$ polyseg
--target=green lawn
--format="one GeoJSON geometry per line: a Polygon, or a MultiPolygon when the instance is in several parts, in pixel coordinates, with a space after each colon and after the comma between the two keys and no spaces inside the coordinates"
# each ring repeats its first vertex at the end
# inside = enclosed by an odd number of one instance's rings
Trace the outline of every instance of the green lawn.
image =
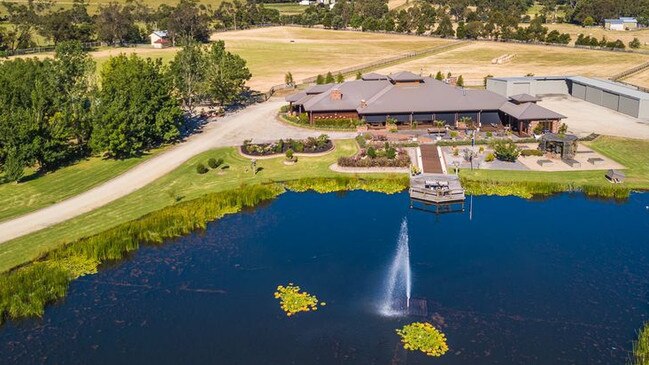
{"type": "MultiPolygon", "coordinates": [[[[633,189],[644,190],[649,190],[649,141],[627,139],[615,137],[602,136],[591,142],[585,142],[589,147],[613,159],[627,167],[624,171],[627,177],[623,186],[633,189]]],[[[586,184],[597,186],[608,187],[612,185],[604,178],[604,171],[548,172],[520,171],[485,170],[462,170],[461,177],[473,181],[491,181],[513,183],[521,182],[562,183],[577,186],[586,184]]]]}
{"type": "Polygon", "coordinates": [[[207,193],[233,189],[245,184],[260,183],[274,181],[284,181],[306,177],[328,177],[340,175],[328,169],[330,165],[336,162],[339,156],[356,154],[358,148],[354,140],[336,141],[336,150],[328,155],[317,157],[301,157],[297,164],[290,166],[283,165],[283,157],[267,160],[259,160],[257,165],[262,170],[254,177],[248,159],[241,156],[235,148],[224,148],[206,152],[194,157],[166,176],[143,188],[106,206],[71,220],[29,235],[4,243],[0,245],[0,272],[4,271],[33,259],[39,255],[62,244],[86,236],[98,233],[124,222],[135,219],[151,212],[172,204],[179,198],[183,201],[199,197],[207,193]],[[199,162],[206,164],[209,157],[222,158],[230,168],[213,170],[203,175],[197,174],[195,168],[199,162]]]}
{"type": "Polygon", "coordinates": [[[47,174],[40,176],[29,172],[22,183],[6,183],[0,184],[0,222],[50,205],[83,192],[122,173],[136,165],[148,159],[164,149],[159,149],[141,157],[122,160],[104,159],[96,157],[89,158],[47,174]]]}

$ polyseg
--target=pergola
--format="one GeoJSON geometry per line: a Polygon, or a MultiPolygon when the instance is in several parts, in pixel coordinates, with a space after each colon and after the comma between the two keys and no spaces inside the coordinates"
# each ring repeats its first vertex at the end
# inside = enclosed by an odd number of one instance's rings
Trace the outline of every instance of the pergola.
{"type": "Polygon", "coordinates": [[[557,155],[564,159],[571,159],[575,156],[577,149],[577,136],[568,134],[563,134],[547,133],[542,136],[539,144],[539,148],[541,151],[557,155]]]}

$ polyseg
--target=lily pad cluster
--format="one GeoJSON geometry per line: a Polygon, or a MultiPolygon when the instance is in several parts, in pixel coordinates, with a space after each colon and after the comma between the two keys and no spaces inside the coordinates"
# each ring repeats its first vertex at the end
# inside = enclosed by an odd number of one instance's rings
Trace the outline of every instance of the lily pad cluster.
{"type": "Polygon", "coordinates": [[[445,335],[442,333],[429,323],[420,322],[416,322],[407,325],[402,328],[396,330],[397,334],[401,337],[404,348],[408,350],[415,351],[419,350],[429,356],[433,356],[437,357],[442,355],[448,351],[448,347],[445,335]]]}
{"type": "MultiPolygon", "coordinates": [[[[314,311],[318,308],[318,301],[317,297],[301,290],[299,286],[290,283],[286,286],[279,285],[274,295],[275,298],[280,300],[280,305],[288,317],[300,312],[314,311]]],[[[321,302],[319,305],[323,306],[327,303],[321,302]]]]}

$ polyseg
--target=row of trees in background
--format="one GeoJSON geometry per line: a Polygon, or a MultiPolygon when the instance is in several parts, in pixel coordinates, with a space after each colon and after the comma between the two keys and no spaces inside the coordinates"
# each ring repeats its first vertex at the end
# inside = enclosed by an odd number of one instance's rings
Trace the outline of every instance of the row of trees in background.
{"type": "Polygon", "coordinates": [[[155,10],[140,0],[128,0],[124,3],[112,2],[100,5],[95,15],[89,13],[89,3],[84,0],[74,0],[68,8],[55,7],[55,3],[44,0],[29,0],[23,3],[1,2],[6,14],[0,17],[0,24],[5,24],[0,30],[0,50],[14,50],[36,46],[35,35],[40,35],[54,44],[64,41],[73,40],[84,42],[98,41],[113,45],[121,45],[145,42],[152,30],[167,30],[173,42],[183,39],[192,39],[199,42],[207,42],[213,29],[245,27],[257,24],[280,23],[279,11],[267,8],[254,2],[224,1],[217,10],[202,4],[195,0],[182,0],[175,6],[162,4],[155,10]]]}
{"type": "Polygon", "coordinates": [[[101,155],[110,158],[125,158],[138,155],[161,144],[177,141],[188,130],[181,105],[192,108],[195,102],[216,100],[222,105],[238,101],[250,76],[244,60],[226,51],[223,42],[216,42],[208,47],[191,43],[179,51],[169,67],[163,66],[161,60],[122,55],[110,58],[101,69],[96,83],[94,62],[78,42],[59,42],[54,59],[16,59],[0,63],[0,169],[6,180],[19,181],[25,168],[32,167],[41,172],[48,172],[91,154],[101,155]]]}
{"type": "Polygon", "coordinates": [[[0,51],[31,47],[35,46],[34,35],[38,34],[54,43],[69,40],[78,40],[82,42],[99,41],[116,45],[144,42],[152,30],[168,30],[174,44],[184,38],[206,43],[211,32],[217,29],[242,29],[257,25],[274,24],[299,24],[307,26],[322,25],[327,28],[339,29],[352,28],[366,30],[423,34],[471,39],[511,40],[569,44],[570,35],[551,30],[542,24],[566,19],[579,24],[596,24],[605,18],[636,14],[641,22],[647,23],[649,12],[649,2],[633,0],[541,0],[541,11],[533,20],[526,13],[533,4],[532,0],[428,0],[415,3],[407,9],[388,10],[387,0],[338,0],[332,9],[325,5],[310,6],[302,14],[280,15],[279,11],[252,0],[226,0],[214,9],[195,0],[182,0],[175,6],[162,4],[155,10],[139,0],[128,0],[124,3],[112,2],[100,6],[94,15],[89,14],[86,0],[74,0],[69,8],[56,8],[46,0],[29,0],[25,3],[1,3],[6,11],[4,31],[0,26],[0,51]]]}

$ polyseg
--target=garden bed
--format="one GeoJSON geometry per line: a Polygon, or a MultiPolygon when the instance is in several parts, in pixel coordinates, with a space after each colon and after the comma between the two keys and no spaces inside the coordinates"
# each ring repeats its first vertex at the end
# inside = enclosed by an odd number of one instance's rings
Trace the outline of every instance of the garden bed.
{"type": "Polygon", "coordinates": [[[250,140],[246,140],[240,149],[241,153],[245,156],[250,157],[275,157],[279,155],[285,154],[290,150],[296,155],[312,155],[312,156],[325,154],[333,151],[334,145],[327,135],[323,134],[318,137],[311,137],[301,140],[288,139],[286,140],[281,139],[275,142],[267,143],[253,144],[250,140]]]}
{"type": "Polygon", "coordinates": [[[356,139],[359,145],[360,149],[359,153],[350,157],[340,157],[337,164],[339,167],[346,168],[409,168],[411,164],[410,157],[405,149],[397,146],[387,141],[382,140],[382,138],[369,135],[359,135],[356,139]]]}

